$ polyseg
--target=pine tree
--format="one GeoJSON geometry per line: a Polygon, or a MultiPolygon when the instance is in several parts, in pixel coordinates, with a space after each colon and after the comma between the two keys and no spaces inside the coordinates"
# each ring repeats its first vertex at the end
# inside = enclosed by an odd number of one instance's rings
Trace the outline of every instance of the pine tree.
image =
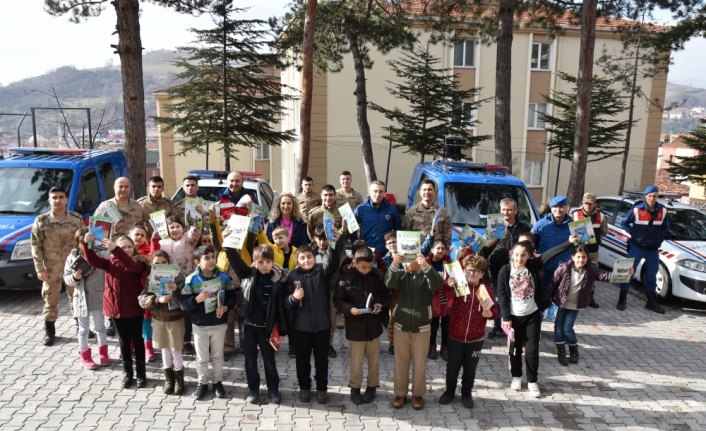
{"type": "Polygon", "coordinates": [[[216,28],[202,30],[192,29],[197,38],[193,45],[179,48],[182,57],[175,63],[181,70],[176,77],[187,82],[166,90],[173,102],[166,109],[173,115],[168,117],[158,117],[157,121],[168,131],[173,131],[180,146],[180,155],[192,152],[205,153],[207,144],[214,144],[225,153],[226,170],[230,170],[230,160],[237,157],[238,147],[257,147],[263,144],[278,145],[295,140],[293,130],[283,131],[275,130],[273,126],[279,123],[284,111],[284,102],[293,98],[284,92],[278,78],[266,72],[267,68],[281,66],[277,56],[271,49],[274,41],[273,34],[266,21],[257,19],[230,19],[229,15],[238,14],[244,10],[232,6],[231,1],[224,1],[216,6],[219,17],[216,28]]]}
{"type": "Polygon", "coordinates": [[[387,81],[392,85],[386,90],[405,106],[404,110],[397,107],[390,109],[371,102],[371,108],[384,114],[394,125],[389,128],[389,138],[396,148],[404,148],[406,152],[420,155],[423,161],[425,156],[439,157],[444,151],[444,137],[448,135],[463,136],[468,140],[467,149],[490,137],[487,136],[473,136],[470,130],[476,123],[472,113],[476,112],[482,101],[477,100],[480,88],[462,90],[456,75],[451,74],[452,69],[440,67],[441,60],[431,55],[428,43],[425,47],[417,45],[410,51],[403,51],[401,58],[388,62],[398,79],[393,82],[387,81]]]}
{"type": "Polygon", "coordinates": [[[678,157],[676,161],[671,162],[671,167],[667,169],[670,174],[670,178],[674,181],[683,182],[689,181],[697,184],[706,185],[706,124],[706,120],[701,120],[702,125],[694,130],[689,134],[681,137],[682,142],[691,148],[698,151],[697,155],[689,157],[678,157]]]}
{"type": "MultiPolygon", "coordinates": [[[[626,97],[611,87],[611,81],[593,75],[592,100],[592,108],[590,113],[589,132],[588,162],[601,160],[622,153],[624,149],[623,134],[631,125],[630,121],[614,119],[626,110],[626,97]]],[[[540,120],[546,123],[545,129],[551,136],[546,145],[547,149],[558,152],[558,157],[568,160],[572,160],[574,156],[574,146],[576,115],[576,96],[577,78],[561,71],[558,75],[560,79],[570,84],[572,88],[570,92],[552,91],[551,95],[543,97],[546,103],[553,105],[556,115],[538,113],[540,120]]]]}

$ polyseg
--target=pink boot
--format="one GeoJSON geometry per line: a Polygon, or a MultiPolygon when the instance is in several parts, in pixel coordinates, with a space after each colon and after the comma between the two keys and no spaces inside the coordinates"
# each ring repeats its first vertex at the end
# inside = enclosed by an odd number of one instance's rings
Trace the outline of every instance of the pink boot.
{"type": "Polygon", "coordinates": [[[102,345],[100,346],[99,347],[99,357],[100,365],[103,366],[109,366],[111,362],[109,357],[108,354],[108,346],[106,345],[102,345]]]}
{"type": "Polygon", "coordinates": [[[99,367],[93,362],[91,355],[91,349],[89,348],[79,353],[80,354],[82,362],[82,363],[87,369],[94,370],[99,367]]]}
{"type": "Polygon", "coordinates": [[[146,358],[147,362],[154,362],[155,358],[155,354],[152,342],[152,340],[145,340],[144,344],[145,346],[146,358]]]}

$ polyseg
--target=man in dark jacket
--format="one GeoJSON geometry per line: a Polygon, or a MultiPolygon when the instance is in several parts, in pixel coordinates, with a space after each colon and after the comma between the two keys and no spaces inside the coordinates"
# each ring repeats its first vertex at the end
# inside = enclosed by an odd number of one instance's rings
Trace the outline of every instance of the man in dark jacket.
{"type": "MultiPolygon", "coordinates": [[[[556,196],[550,202],[551,212],[537,222],[531,231],[534,238],[534,243],[539,253],[543,253],[552,248],[567,241],[570,236],[569,223],[571,219],[567,214],[568,207],[566,196],[556,196]]],[[[569,260],[572,253],[568,250],[545,262],[544,267],[544,274],[543,284],[548,285],[552,278],[553,273],[560,263],[569,260]]]]}
{"type": "Polygon", "coordinates": [[[401,220],[396,208],[389,201],[385,199],[385,184],[381,181],[373,181],[369,187],[369,196],[361,205],[357,206],[354,212],[356,218],[360,226],[360,238],[366,241],[376,252],[382,256],[387,252],[385,245],[384,235],[391,230],[400,230],[402,226],[401,220]]]}
{"type": "Polygon", "coordinates": [[[373,268],[374,253],[366,246],[356,248],[353,257],[353,263],[342,271],[334,297],[334,303],[336,307],[345,317],[346,338],[348,339],[351,353],[349,383],[351,390],[351,401],[355,404],[368,403],[374,400],[379,380],[379,367],[380,345],[379,337],[382,332],[382,321],[380,312],[386,298],[386,291],[381,272],[377,268],[373,268]],[[362,396],[360,391],[363,375],[363,355],[367,360],[368,366],[367,387],[365,392],[362,396]]]}
{"type": "MultiPolygon", "coordinates": [[[[644,191],[645,200],[636,202],[620,226],[631,235],[628,245],[628,258],[634,258],[633,269],[637,267],[641,260],[645,260],[644,282],[647,295],[647,302],[645,308],[664,315],[665,311],[657,302],[655,297],[656,281],[656,275],[659,268],[659,248],[669,228],[670,218],[666,207],[657,202],[659,190],[656,185],[650,185],[644,191]]],[[[624,283],[620,285],[621,290],[618,303],[616,308],[621,311],[625,310],[627,294],[630,284],[624,283]]]]}

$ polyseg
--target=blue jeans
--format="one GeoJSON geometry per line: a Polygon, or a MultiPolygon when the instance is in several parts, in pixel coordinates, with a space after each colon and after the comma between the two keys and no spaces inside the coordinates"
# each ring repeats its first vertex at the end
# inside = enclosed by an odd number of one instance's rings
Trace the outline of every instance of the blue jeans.
{"type": "Polygon", "coordinates": [[[578,310],[559,308],[556,316],[554,328],[554,337],[555,343],[561,343],[566,342],[570,344],[577,344],[577,338],[574,329],[574,325],[580,311],[578,310]]]}
{"type": "MultiPolygon", "coordinates": [[[[659,267],[659,254],[658,250],[650,250],[644,249],[632,243],[629,243],[630,249],[627,256],[629,258],[634,258],[633,269],[636,269],[641,260],[644,258],[645,262],[644,267],[645,269],[643,282],[645,286],[646,293],[649,297],[655,294],[656,284],[656,277],[659,267]]],[[[620,286],[621,290],[628,291],[630,284],[628,283],[621,283],[620,286]]]]}

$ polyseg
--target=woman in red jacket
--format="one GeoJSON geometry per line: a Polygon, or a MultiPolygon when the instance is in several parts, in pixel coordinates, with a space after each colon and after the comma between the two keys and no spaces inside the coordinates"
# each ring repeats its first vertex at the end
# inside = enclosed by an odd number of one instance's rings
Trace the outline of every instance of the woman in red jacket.
{"type": "MultiPolygon", "coordinates": [[[[113,255],[108,259],[97,256],[94,250],[90,249],[84,244],[86,248],[86,258],[89,264],[105,271],[105,287],[103,301],[103,313],[114,320],[119,339],[120,347],[125,375],[122,382],[124,388],[130,388],[135,382],[132,365],[131,344],[134,345],[137,381],[137,387],[142,388],[147,385],[146,374],[144,341],[142,335],[143,314],[144,310],[140,307],[138,299],[143,287],[143,275],[150,267],[147,258],[135,253],[135,246],[132,240],[126,236],[119,236],[115,241],[109,240],[104,244],[113,255]]],[[[84,237],[85,243],[92,244],[95,238],[90,231],[84,237]]]]}
{"type": "MultiPolygon", "coordinates": [[[[455,396],[459,370],[463,367],[461,392],[462,404],[467,408],[473,408],[471,390],[474,384],[476,368],[480,358],[480,353],[484,344],[486,320],[496,318],[499,314],[498,307],[489,299],[495,297],[490,284],[482,280],[486,274],[487,261],[479,255],[471,255],[464,258],[461,262],[469,288],[470,294],[454,298],[450,316],[449,338],[447,348],[446,389],[438,401],[442,405],[449,404],[455,396]]],[[[449,279],[449,285],[455,285],[455,279],[449,279]]]]}

